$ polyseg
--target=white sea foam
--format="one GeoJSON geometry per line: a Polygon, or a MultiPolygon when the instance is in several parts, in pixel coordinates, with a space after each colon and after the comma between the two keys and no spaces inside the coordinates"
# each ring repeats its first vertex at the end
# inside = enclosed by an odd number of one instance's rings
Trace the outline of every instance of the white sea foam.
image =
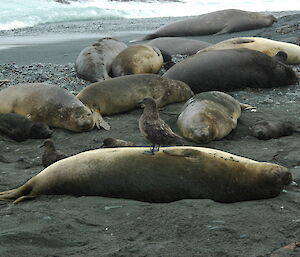
{"type": "Polygon", "coordinates": [[[240,9],[250,11],[277,11],[300,10],[300,4],[299,0],[268,0],[264,1],[258,0],[210,0],[206,1],[202,0],[183,0],[175,2],[158,1],[154,0],[150,2],[125,2],[105,0],[84,0],[73,2],[70,5],[58,3],[52,0],[0,0],[0,30],[5,30],[33,26],[44,23],[50,23],[70,21],[77,21],[103,19],[107,19],[115,17],[130,18],[165,17],[172,16],[185,16],[196,15],[218,10],[232,8],[240,9]]]}

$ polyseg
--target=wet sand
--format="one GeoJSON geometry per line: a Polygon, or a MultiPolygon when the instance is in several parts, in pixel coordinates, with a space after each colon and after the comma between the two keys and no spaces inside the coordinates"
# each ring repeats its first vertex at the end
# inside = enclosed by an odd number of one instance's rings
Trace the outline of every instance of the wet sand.
{"type": "MultiPolygon", "coordinates": [[[[300,127],[300,92],[299,85],[270,89],[245,89],[228,93],[241,102],[257,106],[257,112],[244,111],[235,130],[224,139],[201,145],[222,150],[256,160],[277,163],[291,169],[295,181],[277,197],[272,199],[224,204],[207,199],[183,200],[166,204],[154,204],[122,199],[115,199],[100,197],[45,196],[15,205],[5,202],[0,202],[0,256],[87,256],[128,257],[137,256],[158,257],[231,256],[274,256],[300,256],[300,249],[291,250],[282,247],[296,241],[300,241],[300,160],[299,155],[300,135],[296,133],[290,136],[264,141],[251,137],[249,129],[255,122],[262,119],[289,121],[300,127]]],[[[0,79],[12,79],[4,87],[17,82],[23,82],[30,76],[34,78],[30,83],[42,78],[32,75],[39,72],[28,68],[33,63],[51,63],[48,69],[55,71],[62,67],[71,67],[80,50],[98,37],[98,36],[48,44],[41,43],[24,47],[15,47],[0,51],[0,79]],[[13,70],[8,68],[13,61],[18,67],[13,70]],[[21,70],[28,75],[19,76],[21,70]]],[[[111,131],[95,130],[84,133],[74,133],[60,129],[54,129],[53,139],[58,149],[70,155],[86,150],[99,148],[104,137],[113,137],[131,141],[139,145],[149,145],[138,131],[138,120],[143,110],[136,110],[123,114],[106,117],[112,127],[111,131]]],[[[41,161],[41,145],[43,140],[29,140],[19,143],[0,135],[0,192],[17,187],[42,170],[41,161]]],[[[282,18],[273,27],[219,36],[197,37],[202,40],[213,43],[227,38],[239,36],[261,36],[277,40],[300,35],[299,14],[282,18]],[[282,31],[282,25],[288,32],[277,32],[282,31]]],[[[87,84],[74,76],[74,71],[63,68],[58,77],[48,77],[46,82],[61,81],[61,86],[68,88],[69,81],[79,84],[71,88],[75,93],[87,84]]],[[[161,113],[161,117],[176,131],[176,120],[183,103],[168,105],[161,113]]],[[[115,36],[127,43],[138,36],[142,36],[144,32],[136,25],[136,30],[131,35],[124,33],[120,24],[115,29],[115,36]]],[[[148,24],[146,29],[150,30],[167,21],[152,19],[152,27],[148,24]]],[[[24,36],[22,31],[17,35],[5,35],[16,38],[24,36]]],[[[292,66],[295,71],[300,75],[300,66],[292,66]]],[[[59,29],[55,33],[63,33],[59,29]]],[[[185,142],[192,145],[197,144],[185,142]]]]}

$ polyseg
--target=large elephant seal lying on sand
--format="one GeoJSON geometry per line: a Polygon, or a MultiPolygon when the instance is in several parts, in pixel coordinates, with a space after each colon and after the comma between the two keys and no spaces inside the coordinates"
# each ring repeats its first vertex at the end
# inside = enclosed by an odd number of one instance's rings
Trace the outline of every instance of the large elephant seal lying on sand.
{"type": "Polygon", "coordinates": [[[123,50],[128,46],[122,42],[112,38],[101,38],[91,46],[84,48],[80,53],[76,60],[75,65],[75,69],[77,73],[78,77],[87,80],[91,82],[95,82],[103,80],[110,78],[109,74],[111,70],[111,65],[115,57],[123,50]]]}
{"type": "Polygon", "coordinates": [[[230,49],[204,52],[191,56],[171,67],[162,77],[180,80],[188,84],[192,89],[194,93],[216,90],[221,91],[246,87],[259,88],[276,87],[289,85],[297,83],[298,79],[296,73],[288,66],[281,62],[286,56],[285,52],[280,52],[274,57],[267,56],[259,51],[241,48],[242,49],[230,49]]]}
{"type": "Polygon", "coordinates": [[[211,45],[210,43],[204,42],[199,40],[195,40],[186,38],[174,37],[160,37],[162,38],[157,38],[152,40],[147,43],[148,45],[156,47],[162,51],[169,53],[170,55],[174,55],[178,54],[183,55],[192,55],[196,53],[198,51],[211,45]]]}
{"type": "Polygon", "coordinates": [[[156,38],[161,37],[170,37],[191,36],[195,36],[217,34],[223,34],[254,29],[271,26],[277,19],[272,15],[267,15],[255,12],[251,12],[234,9],[227,9],[213,12],[177,21],[166,25],[160,28],[155,32],[145,36],[142,40],[147,40],[156,38]]]}
{"type": "Polygon", "coordinates": [[[0,200],[16,199],[17,202],[42,195],[55,195],[98,196],[123,198],[149,202],[170,202],[183,199],[191,199],[206,198],[221,202],[231,202],[269,198],[277,196],[282,191],[283,187],[292,181],[291,172],[285,167],[275,164],[264,162],[259,162],[217,150],[208,148],[184,146],[185,147],[164,147],[154,155],[144,155],[145,147],[109,148],[87,151],[59,161],[51,165],[29,180],[23,185],[15,189],[0,193],[0,200]]]}
{"type": "Polygon", "coordinates": [[[83,89],[78,93],[77,98],[87,106],[95,113],[99,115],[96,122],[98,128],[102,127],[106,129],[110,128],[108,124],[103,119],[100,115],[110,115],[125,112],[134,109],[138,107],[138,102],[144,99],[145,97],[150,96],[157,100],[158,107],[161,107],[172,103],[185,101],[190,98],[193,94],[189,86],[180,81],[161,78],[159,75],[151,74],[138,74],[134,75],[129,75],[95,83],[90,85],[83,89]]]}
{"type": "Polygon", "coordinates": [[[163,56],[159,49],[145,44],[140,44],[131,46],[125,49],[116,56],[112,63],[111,74],[112,77],[116,77],[121,76],[133,74],[152,73],[158,73],[164,62],[163,56]]]}
{"type": "Polygon", "coordinates": [[[287,64],[300,64],[300,46],[294,44],[283,42],[257,37],[237,37],[239,38],[234,38],[223,41],[211,46],[209,46],[197,52],[200,53],[214,50],[229,49],[242,48],[246,48],[259,51],[264,53],[270,56],[274,56],[280,51],[284,51],[287,55],[287,60],[284,62],[287,64]]]}
{"type": "Polygon", "coordinates": [[[213,140],[218,140],[228,135],[237,125],[237,119],[240,117],[242,108],[250,108],[250,106],[242,104],[229,95],[218,91],[210,91],[208,92],[204,92],[196,95],[192,98],[188,100],[177,120],[177,125],[179,133],[186,139],[199,143],[207,143],[213,140]]]}
{"type": "Polygon", "coordinates": [[[16,113],[27,117],[33,121],[45,123],[51,127],[57,127],[67,129],[72,131],[79,132],[91,130],[94,126],[93,116],[91,110],[89,109],[72,94],[66,90],[57,86],[39,83],[32,83],[30,84],[20,84],[6,88],[0,91],[0,113],[16,113]]]}

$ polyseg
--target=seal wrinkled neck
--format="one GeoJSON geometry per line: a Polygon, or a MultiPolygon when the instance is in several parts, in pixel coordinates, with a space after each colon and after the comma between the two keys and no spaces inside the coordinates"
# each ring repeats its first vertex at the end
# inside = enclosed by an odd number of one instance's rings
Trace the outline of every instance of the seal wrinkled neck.
{"type": "Polygon", "coordinates": [[[143,115],[146,116],[146,119],[155,119],[159,118],[159,116],[158,111],[156,103],[154,99],[150,97],[146,97],[142,102],[142,103],[144,106],[144,108],[143,115]]]}

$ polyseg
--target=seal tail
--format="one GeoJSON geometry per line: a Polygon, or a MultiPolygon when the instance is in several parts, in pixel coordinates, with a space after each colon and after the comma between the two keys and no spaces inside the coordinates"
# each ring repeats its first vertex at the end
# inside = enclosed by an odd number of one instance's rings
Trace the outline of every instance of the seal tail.
{"type": "Polygon", "coordinates": [[[26,199],[31,198],[35,198],[36,196],[29,195],[31,191],[32,187],[25,183],[25,184],[15,189],[10,190],[6,191],[0,192],[0,201],[7,200],[14,200],[13,204],[14,203],[17,203],[26,199]]]}

